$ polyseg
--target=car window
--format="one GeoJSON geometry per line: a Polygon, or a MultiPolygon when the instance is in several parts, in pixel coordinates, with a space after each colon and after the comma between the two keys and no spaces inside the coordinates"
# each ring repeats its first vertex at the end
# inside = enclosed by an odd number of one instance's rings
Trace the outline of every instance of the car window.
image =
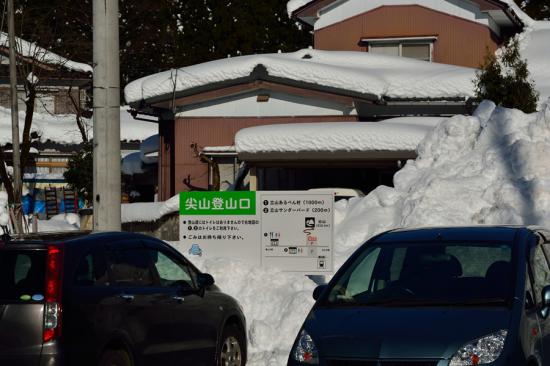
{"type": "Polygon", "coordinates": [[[374,250],[366,252],[364,258],[350,276],[347,286],[345,296],[354,296],[364,292],[370,290],[374,265],[378,259],[381,249],[376,247],[374,250]]]}
{"type": "Polygon", "coordinates": [[[550,270],[543,249],[541,245],[537,245],[534,250],[533,257],[531,263],[531,269],[533,277],[534,289],[534,295],[538,305],[541,301],[541,296],[542,290],[545,286],[550,285],[550,270]]]}
{"type": "Polygon", "coordinates": [[[37,298],[43,299],[45,283],[46,251],[13,251],[0,251],[0,290],[0,302],[4,301],[11,302],[30,302],[37,298]]]}
{"type": "Polygon", "coordinates": [[[156,269],[159,276],[160,283],[162,287],[170,287],[179,286],[191,290],[195,288],[194,280],[192,275],[192,271],[187,264],[182,262],[163,252],[158,250],[151,249],[150,252],[153,264],[156,269]]]}
{"type": "Polygon", "coordinates": [[[74,285],[87,287],[88,286],[102,286],[109,285],[107,271],[107,267],[102,254],[95,251],[95,253],[90,253],[83,258],[78,265],[75,277],[74,285]]]}
{"type": "Polygon", "coordinates": [[[387,301],[408,301],[455,304],[477,302],[489,302],[507,305],[513,295],[515,274],[513,252],[511,243],[425,243],[404,243],[385,243],[381,245],[374,244],[365,248],[363,253],[357,257],[344,273],[337,278],[328,296],[328,303],[351,304],[366,304],[387,301]]]}
{"type": "Polygon", "coordinates": [[[151,270],[149,253],[144,249],[125,249],[123,250],[115,250],[111,252],[111,257],[110,270],[113,283],[119,286],[129,286],[133,287],[154,286],[153,275],[151,270]]]}

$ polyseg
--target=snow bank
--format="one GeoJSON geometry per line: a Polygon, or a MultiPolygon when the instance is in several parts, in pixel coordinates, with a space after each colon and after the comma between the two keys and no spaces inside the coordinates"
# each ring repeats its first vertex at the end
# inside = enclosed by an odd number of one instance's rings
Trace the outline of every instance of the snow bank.
{"type": "Polygon", "coordinates": [[[472,117],[456,116],[443,122],[427,136],[418,149],[419,157],[414,161],[410,161],[394,177],[395,188],[380,186],[365,198],[336,205],[341,214],[335,233],[337,263],[341,264],[361,242],[378,233],[393,228],[438,225],[499,224],[545,224],[550,218],[550,100],[543,105],[541,113],[525,114],[517,110],[498,108],[491,102],[484,102],[472,117]]]}
{"type": "MultiPolygon", "coordinates": [[[[4,191],[0,191],[0,227],[8,225],[9,221],[8,208],[7,209],[8,203],[8,196],[6,192],[4,191]]],[[[0,231],[0,235],[4,233],[0,231]]]]}
{"type": "MultiPolygon", "coordinates": [[[[457,116],[444,120],[424,138],[418,147],[418,159],[408,162],[394,178],[395,188],[380,186],[366,197],[337,202],[335,206],[335,262],[339,267],[359,245],[377,233],[399,227],[412,227],[432,225],[511,224],[542,224],[550,221],[550,99],[537,114],[525,114],[519,111],[496,107],[492,102],[483,102],[472,117],[457,116]]],[[[272,269],[253,268],[245,263],[225,259],[209,260],[191,258],[201,269],[214,275],[220,288],[237,299],[242,304],[247,318],[250,347],[251,366],[278,365],[285,364],[293,340],[313,303],[311,296],[314,283],[303,276],[281,273],[272,269]]]]}
{"type": "MultiPolygon", "coordinates": [[[[17,37],[15,40],[17,53],[25,57],[33,58],[38,61],[47,64],[59,66],[69,70],[86,73],[93,73],[93,69],[90,65],[69,60],[43,48],[34,43],[29,42],[17,37]]],[[[4,32],[0,32],[0,46],[9,48],[8,34],[4,32]]]]}
{"type": "Polygon", "coordinates": [[[542,105],[546,99],[550,97],[550,21],[543,21],[535,22],[533,21],[526,31],[518,36],[522,57],[527,59],[531,78],[534,80],[536,88],[540,94],[539,105],[542,105]]]}
{"type": "Polygon", "coordinates": [[[179,194],[164,202],[153,202],[141,203],[123,204],[121,208],[121,217],[122,223],[135,222],[148,222],[157,220],[168,214],[180,211],[179,210],[179,194]]]}
{"type": "Polygon", "coordinates": [[[207,62],[179,69],[177,73],[173,70],[160,73],[136,80],[127,85],[125,89],[126,102],[131,103],[162,95],[170,94],[210,84],[249,76],[258,65],[263,65],[271,77],[277,77],[367,94],[372,94],[378,97],[407,98],[466,98],[474,96],[474,87],[472,81],[475,76],[475,69],[427,62],[406,58],[372,54],[364,52],[342,51],[325,51],[306,49],[293,53],[271,54],[244,56],[207,62]]]}
{"type": "Polygon", "coordinates": [[[333,153],[344,152],[393,151],[415,151],[418,145],[431,130],[443,119],[441,118],[411,117],[409,118],[399,118],[378,122],[358,122],[308,123],[273,125],[253,127],[240,130],[235,137],[235,143],[236,149],[239,154],[279,153],[284,152],[329,152],[333,153]]]}
{"type": "MultiPolygon", "coordinates": [[[[36,131],[41,137],[41,142],[50,141],[63,144],[78,144],[82,142],[81,135],[77,126],[75,116],[73,115],[58,115],[38,113],[34,113],[33,122],[31,131],[36,131]]],[[[121,107],[121,140],[132,141],[136,140],[141,141],[154,134],[158,133],[158,125],[154,123],[134,120],[131,115],[127,112],[128,107],[121,107]]],[[[0,106],[0,144],[11,143],[11,111],[0,106]]],[[[93,138],[92,124],[92,120],[84,120],[88,130],[89,138],[93,138]]],[[[25,112],[20,110],[19,115],[21,133],[22,133],[24,124],[25,112]]]]}
{"type": "Polygon", "coordinates": [[[69,213],[65,214],[60,214],[52,217],[48,220],[38,220],[38,232],[57,232],[74,231],[79,230],[80,226],[80,219],[78,215],[74,213],[69,213]]]}

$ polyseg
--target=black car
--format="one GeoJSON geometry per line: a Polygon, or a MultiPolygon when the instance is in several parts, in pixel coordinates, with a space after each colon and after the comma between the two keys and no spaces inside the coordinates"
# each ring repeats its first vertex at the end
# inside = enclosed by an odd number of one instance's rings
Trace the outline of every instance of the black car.
{"type": "Polygon", "coordinates": [[[244,365],[246,361],[246,328],[245,319],[238,302],[215,287],[212,276],[200,272],[177,251],[164,242],[143,235],[124,233],[97,233],[72,238],[64,237],[51,240],[0,241],[0,365],[21,366],[99,365],[103,366],[188,365],[244,365]]]}
{"type": "Polygon", "coordinates": [[[391,231],[372,238],[355,252],[328,284],[317,288],[314,293],[316,303],[302,326],[289,357],[288,365],[355,366],[467,366],[471,365],[504,366],[550,366],[550,232],[540,228],[520,227],[464,227],[460,228],[433,228],[391,231]]]}

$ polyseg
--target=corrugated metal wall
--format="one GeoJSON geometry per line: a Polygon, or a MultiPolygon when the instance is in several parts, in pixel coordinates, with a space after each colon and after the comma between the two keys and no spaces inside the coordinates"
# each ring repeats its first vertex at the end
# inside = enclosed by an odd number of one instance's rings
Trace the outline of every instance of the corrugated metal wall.
{"type": "Polygon", "coordinates": [[[173,183],[174,187],[171,191],[169,182],[170,170],[170,153],[166,145],[169,141],[170,128],[167,121],[164,130],[161,126],[161,170],[159,174],[159,190],[161,200],[165,200],[175,193],[199,188],[204,189],[208,188],[208,166],[197,157],[193,145],[196,144],[199,152],[206,146],[234,146],[234,136],[239,130],[249,127],[272,124],[292,123],[357,121],[357,116],[305,116],[301,117],[276,117],[254,118],[225,118],[221,117],[207,118],[177,118],[174,127],[174,149],[173,183]],[[187,180],[191,187],[185,184],[187,180]],[[162,135],[166,133],[166,139],[162,135]]]}
{"type": "Polygon", "coordinates": [[[408,5],[406,6],[384,6],[333,25],[316,31],[315,36],[315,48],[325,50],[344,50],[367,51],[359,44],[360,38],[393,37],[405,37],[434,35],[438,37],[434,45],[433,61],[437,62],[477,68],[482,64],[488,49],[492,52],[497,48],[500,40],[489,28],[484,25],[416,5],[408,5]]]}

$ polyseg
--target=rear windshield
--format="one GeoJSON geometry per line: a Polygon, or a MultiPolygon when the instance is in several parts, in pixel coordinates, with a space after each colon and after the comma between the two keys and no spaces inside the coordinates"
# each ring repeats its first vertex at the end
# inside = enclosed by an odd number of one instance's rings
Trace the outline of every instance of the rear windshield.
{"type": "Polygon", "coordinates": [[[343,275],[338,278],[329,292],[328,303],[338,305],[394,305],[398,306],[419,305],[509,305],[513,296],[515,282],[512,244],[478,243],[388,243],[381,245],[372,245],[365,248],[343,275]]]}
{"type": "Polygon", "coordinates": [[[19,251],[5,250],[0,250],[0,303],[11,303],[15,302],[30,303],[43,301],[44,297],[45,277],[46,251],[34,250],[19,251]]]}

